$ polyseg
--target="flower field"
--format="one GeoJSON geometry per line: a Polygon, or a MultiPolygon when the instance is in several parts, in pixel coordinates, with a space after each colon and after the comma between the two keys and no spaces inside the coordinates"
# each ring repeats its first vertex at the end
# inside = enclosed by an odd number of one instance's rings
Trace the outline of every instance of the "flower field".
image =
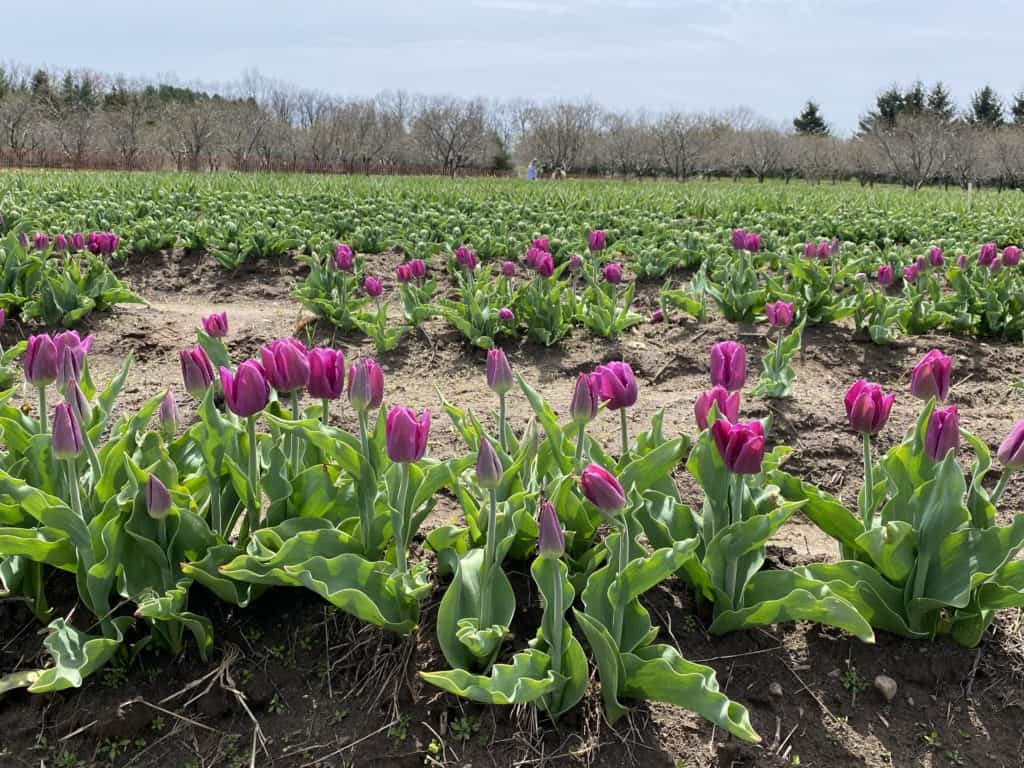
{"type": "Polygon", "coordinates": [[[796,185],[517,182],[49,173],[0,176],[0,309],[0,585],[0,754],[9,765],[850,765],[1015,765],[1023,671],[1023,466],[1024,202],[1011,194],[979,193],[970,212],[958,193],[796,185]]]}

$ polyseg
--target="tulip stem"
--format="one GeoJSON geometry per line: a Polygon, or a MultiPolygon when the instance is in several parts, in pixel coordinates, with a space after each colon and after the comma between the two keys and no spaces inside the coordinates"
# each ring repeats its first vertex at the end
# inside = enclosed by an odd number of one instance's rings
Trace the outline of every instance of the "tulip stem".
{"type": "Polygon", "coordinates": [[[499,395],[499,406],[498,423],[499,439],[502,450],[507,452],[508,448],[506,434],[506,395],[502,391],[499,395]]]}
{"type": "MultiPolygon", "coordinates": [[[[623,511],[619,535],[618,550],[617,576],[621,576],[629,560],[629,540],[628,523],[625,516],[627,511],[623,511]]],[[[621,646],[625,604],[620,598],[615,603],[613,609],[613,637],[617,646],[621,646]]]]}
{"type": "Polygon", "coordinates": [[[166,518],[160,518],[157,522],[157,537],[160,548],[166,553],[167,549],[167,541],[166,518]]]}
{"type": "Polygon", "coordinates": [[[874,510],[875,506],[873,466],[870,434],[865,432],[863,436],[864,486],[864,506],[862,512],[863,523],[865,531],[870,531],[874,524],[874,510]]]}
{"type": "Polygon", "coordinates": [[[478,629],[483,629],[490,626],[492,621],[491,615],[491,572],[495,565],[497,541],[497,492],[493,488],[489,490],[489,504],[484,559],[481,582],[481,611],[478,629]]]}
{"type": "Polygon", "coordinates": [[[627,415],[627,408],[622,408],[619,410],[620,414],[620,425],[622,449],[621,454],[621,458],[625,458],[627,456],[629,448],[629,441],[627,415]]]}
{"type": "Polygon", "coordinates": [[[259,473],[259,465],[258,446],[256,432],[256,415],[252,415],[247,418],[247,429],[249,449],[248,460],[249,498],[248,523],[248,534],[252,535],[259,526],[262,502],[259,473]]]}
{"type": "Polygon", "coordinates": [[[553,615],[551,624],[552,634],[548,641],[550,653],[550,663],[551,671],[557,675],[560,675],[562,656],[561,642],[563,638],[564,609],[563,604],[563,579],[561,571],[561,561],[557,559],[551,559],[553,586],[551,611],[553,615]]]}
{"type": "Polygon", "coordinates": [[[407,573],[407,555],[404,534],[408,487],[409,483],[409,465],[403,461],[399,466],[400,480],[398,498],[398,510],[392,510],[392,531],[395,544],[396,567],[399,573],[403,574],[407,573]]]}
{"type": "Polygon", "coordinates": [[[40,385],[38,389],[39,419],[41,434],[48,434],[48,419],[46,393],[46,389],[45,385],[40,385]]]}
{"type": "Polygon", "coordinates": [[[210,511],[211,521],[214,532],[218,535],[222,536],[226,539],[227,533],[223,530],[222,507],[220,492],[221,491],[219,478],[212,471],[207,473],[208,477],[208,488],[210,496],[210,511]]]}
{"type": "Polygon", "coordinates": [[[990,500],[993,505],[997,505],[1005,489],[1012,474],[1011,470],[1004,470],[999,479],[995,488],[990,496],[990,500]]]}
{"type": "Polygon", "coordinates": [[[778,334],[776,342],[775,357],[775,371],[777,375],[781,371],[783,360],[783,355],[782,351],[785,332],[784,328],[780,327],[778,330],[778,334]]]}
{"type": "Polygon", "coordinates": [[[325,398],[322,401],[322,412],[321,417],[323,426],[327,426],[329,422],[329,399],[325,398]]]}
{"type": "MultiPolygon", "coordinates": [[[[290,461],[292,465],[293,472],[297,472],[300,455],[300,442],[297,430],[291,429],[289,435],[290,461]]],[[[292,421],[297,421],[300,419],[299,390],[297,389],[290,393],[291,417],[292,421]]]]}
{"type": "MultiPolygon", "coordinates": [[[[730,504],[731,502],[730,525],[735,525],[743,521],[743,505],[744,479],[742,474],[732,473],[731,479],[730,504]]],[[[732,604],[730,608],[738,608],[740,603],[735,596],[738,566],[738,558],[734,557],[728,559],[726,566],[726,579],[725,590],[732,604]]]]}
{"type": "Polygon", "coordinates": [[[66,473],[69,492],[69,497],[71,509],[79,519],[85,520],[82,504],[78,474],[76,464],[76,459],[73,457],[66,460],[66,473]]]}
{"type": "Polygon", "coordinates": [[[578,474],[582,471],[582,464],[584,449],[584,444],[586,436],[585,429],[585,425],[581,422],[578,424],[579,430],[575,453],[575,467],[578,474]]]}

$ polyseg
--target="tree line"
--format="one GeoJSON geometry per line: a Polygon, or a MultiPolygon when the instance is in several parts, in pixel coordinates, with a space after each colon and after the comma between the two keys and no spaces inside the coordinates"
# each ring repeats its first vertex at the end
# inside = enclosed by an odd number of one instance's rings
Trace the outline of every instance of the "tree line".
{"type": "Polygon", "coordinates": [[[86,70],[50,71],[13,64],[0,67],[0,165],[90,168],[375,173],[510,174],[534,160],[543,175],[692,178],[704,176],[824,180],[857,179],[863,183],[894,182],[918,188],[926,184],[987,185],[1010,189],[1024,185],[1024,91],[1006,102],[988,85],[976,91],[962,110],[941,82],[928,86],[920,82],[884,89],[863,115],[853,136],[836,136],[812,99],[789,124],[775,124],[744,108],[715,112],[615,112],[588,100],[539,103],[524,99],[504,101],[385,92],[369,98],[341,98],[246,72],[239,82],[215,89],[129,80],[86,70]]]}

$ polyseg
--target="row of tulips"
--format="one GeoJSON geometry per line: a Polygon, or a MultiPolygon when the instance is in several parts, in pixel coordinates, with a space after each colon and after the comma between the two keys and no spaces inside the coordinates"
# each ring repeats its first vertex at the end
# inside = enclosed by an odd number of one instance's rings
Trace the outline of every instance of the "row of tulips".
{"type": "Polygon", "coordinates": [[[89,376],[90,338],[33,336],[24,357],[25,378],[39,392],[39,420],[0,397],[5,452],[0,459],[0,577],[6,590],[24,597],[49,624],[52,666],[7,677],[0,685],[42,692],[75,686],[124,648],[126,630],[140,620],[149,626],[152,640],[177,654],[190,638],[204,657],[213,645],[211,621],[188,610],[188,593],[195,583],[242,608],[272,587],[308,588],[360,620],[403,635],[418,626],[421,604],[434,590],[426,557],[409,557],[413,540],[443,487],[453,495],[463,515],[426,533],[424,546],[435,555],[443,590],[435,629],[448,668],[422,674],[428,682],[457,695],[495,704],[532,704],[554,718],[574,707],[585,693],[594,663],[609,719],[624,714],[629,699],[663,700],[695,711],[741,738],[757,740],[746,710],[720,692],[713,670],[686,660],[678,647],[662,643],[640,596],[659,583],[675,579],[711,607],[714,634],[793,620],[825,622],[871,642],[876,628],[923,640],[945,632],[967,645],[977,644],[997,609],[1024,604],[1024,570],[1014,556],[1024,543],[1024,516],[997,526],[996,507],[1012,473],[1024,466],[1024,421],[1015,426],[997,453],[1004,468],[992,492],[983,483],[992,469],[988,448],[961,426],[950,396],[951,361],[933,350],[912,371],[910,392],[924,404],[914,429],[880,459],[873,456],[872,439],[884,429],[896,397],[865,381],[853,383],[844,401],[851,429],[863,436],[865,483],[855,510],[783,470],[787,448],[768,449],[769,422],[740,418],[747,359],[742,345],[725,341],[711,348],[710,389],[695,400],[696,438],[665,436],[660,412],[642,434],[628,435],[625,413],[642,395],[630,365],[612,361],[576,378],[568,417],[563,421],[496,348],[488,354],[485,379],[497,400],[493,427],[445,400],[441,405],[468,452],[443,462],[429,457],[431,413],[385,406],[384,373],[371,359],[347,365],[339,349],[306,349],[292,338],[262,346],[259,358],[229,365],[226,315],[206,317],[196,346],[180,353],[184,387],[197,401],[197,421],[182,426],[172,392],[160,393],[132,414],[107,422],[128,366],[100,393],[89,376]],[[844,559],[785,570],[763,570],[767,540],[798,510],[839,541],[844,559]],[[544,608],[535,636],[517,652],[507,642],[518,607],[505,564],[526,560],[544,608]],[[49,614],[44,578],[51,567],[76,573],[80,597],[100,628],[97,636],[49,614]],[[586,431],[603,410],[620,411],[621,441],[616,457],[586,431]],[[705,493],[699,510],[683,504],[671,473],[685,460],[685,468],[705,493]],[[534,415],[522,429],[508,422],[506,402],[518,388],[534,415]],[[333,427],[329,407],[345,394],[359,433],[333,427]],[[976,456],[968,480],[956,461],[961,440],[976,456]],[[62,398],[47,419],[46,395],[53,384],[62,398]],[[318,403],[302,409],[302,392],[318,403]]]}

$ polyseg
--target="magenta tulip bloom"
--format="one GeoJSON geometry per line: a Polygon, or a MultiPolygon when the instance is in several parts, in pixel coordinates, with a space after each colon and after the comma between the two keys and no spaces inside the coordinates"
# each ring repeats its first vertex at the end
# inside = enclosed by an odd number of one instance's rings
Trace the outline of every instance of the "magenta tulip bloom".
{"type": "Polygon", "coordinates": [[[226,311],[219,313],[215,313],[201,319],[202,325],[205,333],[209,336],[215,338],[223,338],[227,336],[229,331],[228,320],[226,311]]]}
{"type": "Polygon", "coordinates": [[[478,261],[476,253],[465,246],[461,246],[455,250],[454,254],[456,262],[459,266],[471,272],[477,268],[478,261]]]}
{"type": "Polygon", "coordinates": [[[805,244],[803,251],[803,257],[812,259],[817,258],[817,243],[814,241],[810,241],[805,244]]]}
{"type": "Polygon", "coordinates": [[[840,252],[841,247],[841,243],[840,238],[836,237],[831,240],[829,248],[831,256],[838,256],[840,252]]]}
{"type": "Polygon", "coordinates": [[[918,268],[916,263],[903,267],[903,277],[905,282],[909,284],[915,283],[918,276],[918,268]]]}
{"type": "Polygon", "coordinates": [[[599,376],[593,374],[579,373],[575,384],[570,406],[570,413],[572,420],[580,424],[587,424],[596,417],[600,400],[600,389],[599,376]]]}
{"type": "Polygon", "coordinates": [[[347,272],[352,270],[354,266],[354,254],[351,248],[346,244],[338,244],[335,249],[335,258],[334,262],[335,266],[338,270],[347,272]]]}
{"type": "Polygon", "coordinates": [[[570,272],[575,272],[579,270],[581,266],[582,262],[581,258],[578,254],[574,254],[569,257],[568,262],[568,268],[570,272]]]}
{"type": "Polygon", "coordinates": [[[1021,249],[1015,246],[1007,246],[1003,251],[1001,259],[1004,266],[1010,267],[1019,265],[1021,258],[1021,249]]]}
{"type": "Polygon", "coordinates": [[[152,519],[159,520],[165,518],[170,511],[172,506],[172,501],[168,489],[160,479],[155,475],[151,474],[148,479],[146,489],[146,495],[147,513],[152,519]]]}
{"type": "Polygon", "coordinates": [[[426,275],[426,263],[421,259],[413,259],[408,264],[413,277],[418,280],[423,279],[426,275]]]}
{"type": "Polygon", "coordinates": [[[603,251],[606,246],[606,236],[604,230],[592,230],[588,236],[588,247],[591,252],[596,252],[603,251]]]}
{"type": "Polygon", "coordinates": [[[55,381],[58,367],[57,347],[53,339],[47,334],[29,336],[24,361],[24,373],[26,381],[37,387],[43,387],[55,381]]]}
{"type": "Polygon", "coordinates": [[[736,474],[757,474],[761,469],[765,448],[765,438],[763,426],[760,421],[739,422],[734,424],[724,419],[719,419],[711,427],[712,435],[723,462],[728,470],[736,474]]]}
{"type": "Polygon", "coordinates": [[[831,254],[831,250],[829,242],[825,241],[820,241],[817,246],[817,258],[821,260],[827,260],[831,254]]]}
{"type": "Polygon", "coordinates": [[[525,251],[525,260],[526,264],[529,269],[535,269],[537,259],[541,253],[540,249],[532,246],[525,251]]]}
{"type": "Polygon", "coordinates": [[[549,251],[549,238],[545,236],[532,239],[532,246],[536,248],[541,251],[549,251]]]}
{"type": "Polygon", "coordinates": [[[696,399],[694,406],[695,418],[698,428],[702,431],[708,428],[712,406],[717,406],[718,418],[723,418],[734,424],[738,420],[740,405],[740,392],[735,392],[731,394],[724,388],[720,386],[716,386],[711,389],[700,394],[696,399]]]}
{"type": "Polygon", "coordinates": [[[200,401],[213,381],[214,371],[212,364],[203,348],[198,345],[191,349],[179,351],[179,359],[182,373],[182,377],[185,390],[196,400],[200,401]]]}
{"type": "Polygon", "coordinates": [[[930,265],[934,267],[940,267],[944,265],[943,249],[937,246],[934,246],[929,249],[928,258],[930,265]]]}
{"type": "Polygon", "coordinates": [[[509,278],[513,277],[515,273],[516,266],[514,262],[506,260],[502,264],[501,268],[501,272],[504,277],[509,278]]]}
{"type": "Polygon", "coordinates": [[[756,233],[747,233],[745,244],[745,250],[753,253],[761,251],[762,240],[761,235],[756,233]]]}
{"type": "Polygon", "coordinates": [[[651,312],[650,322],[655,323],[660,323],[664,321],[664,312],[662,308],[657,308],[651,312]]]}
{"type": "Polygon", "coordinates": [[[350,367],[348,377],[348,399],[354,409],[361,412],[379,408],[383,400],[384,380],[382,369],[373,359],[364,359],[350,367]]]}
{"type": "Polygon", "coordinates": [[[254,360],[249,360],[240,364],[235,374],[225,367],[220,367],[220,381],[228,407],[236,415],[242,417],[254,416],[263,410],[269,402],[270,392],[270,383],[262,366],[254,360]]]}
{"type": "Polygon", "coordinates": [[[1002,265],[1003,266],[1001,257],[997,257],[992,263],[989,268],[991,273],[994,274],[998,273],[1002,269],[1002,265]]]}
{"type": "Polygon", "coordinates": [[[596,377],[601,398],[606,404],[609,410],[618,410],[630,407],[636,403],[638,396],[638,385],[634,374],[631,368],[626,362],[615,361],[597,367],[592,375],[596,377]]]}
{"type": "Polygon", "coordinates": [[[310,368],[307,350],[301,342],[293,338],[277,339],[259,350],[263,371],[269,384],[279,393],[290,393],[305,388],[309,382],[310,368]]]}
{"type": "Polygon", "coordinates": [[[0,308],[0,329],[2,329],[5,323],[6,317],[5,312],[3,308],[0,308]]]}
{"type": "Polygon", "coordinates": [[[430,412],[426,408],[418,418],[412,408],[394,407],[388,413],[386,420],[386,448],[389,458],[396,463],[411,463],[420,460],[425,453],[430,427],[430,412]]]}
{"type": "Polygon", "coordinates": [[[893,267],[891,265],[883,264],[878,267],[876,278],[879,285],[883,287],[887,287],[892,285],[894,281],[893,267]]]}
{"type": "Polygon", "coordinates": [[[603,513],[613,514],[623,509],[627,505],[624,490],[615,477],[601,466],[591,463],[583,469],[580,479],[580,484],[586,498],[603,513]]]}
{"type": "Polygon", "coordinates": [[[83,338],[75,331],[64,331],[54,336],[54,341],[57,351],[57,380],[62,386],[72,378],[79,379],[86,355],[90,350],[94,338],[90,335],[83,338]]]}
{"type": "Polygon", "coordinates": [[[81,251],[85,249],[85,238],[83,234],[79,232],[75,232],[70,239],[70,246],[76,251],[81,251]]]}
{"type": "Polygon", "coordinates": [[[345,370],[345,361],[343,352],[330,348],[317,348],[309,351],[307,358],[309,366],[309,372],[307,390],[310,396],[319,399],[334,399],[339,398],[343,390],[345,370]]]}
{"type": "Polygon", "coordinates": [[[503,395],[513,388],[515,382],[513,373],[504,352],[499,347],[487,351],[486,374],[487,386],[499,395],[503,395]]]}
{"type": "Polygon", "coordinates": [[[499,319],[506,322],[515,320],[515,316],[512,310],[506,307],[503,307],[499,309],[498,315],[499,319]]]}
{"type": "Polygon", "coordinates": [[[549,278],[553,274],[554,268],[553,256],[550,253],[541,251],[538,255],[535,261],[535,269],[537,273],[546,278],[549,278]]]}
{"type": "Polygon", "coordinates": [[[955,262],[956,266],[961,269],[966,269],[968,264],[967,258],[965,254],[961,253],[956,256],[955,262]]]}
{"type": "Polygon", "coordinates": [[[54,408],[52,430],[52,450],[55,457],[60,460],[68,460],[73,459],[81,453],[84,444],[80,427],[71,407],[65,403],[60,403],[54,408]]]}
{"type": "Polygon", "coordinates": [[[888,419],[895,396],[893,393],[886,394],[879,385],[869,383],[863,379],[855,382],[847,391],[844,401],[847,417],[853,430],[862,434],[875,435],[883,428],[888,419]]]}
{"type": "Polygon", "coordinates": [[[788,327],[792,323],[794,315],[794,304],[776,300],[778,301],[766,305],[766,313],[769,324],[773,327],[780,328],[788,327]]]}
{"type": "Polygon", "coordinates": [[[484,437],[480,439],[475,467],[475,474],[478,486],[485,489],[496,489],[501,482],[503,475],[503,467],[490,441],[484,437]]]}
{"type": "Polygon", "coordinates": [[[926,354],[915,366],[912,372],[910,388],[911,394],[920,399],[926,400],[934,396],[942,402],[947,398],[950,387],[952,360],[939,350],[933,349],[926,354]]]}
{"type": "Polygon", "coordinates": [[[733,341],[723,341],[712,346],[710,357],[710,369],[712,386],[721,386],[731,392],[741,390],[745,382],[746,355],[744,345],[733,341]]]}
{"type": "Polygon", "coordinates": [[[58,253],[65,253],[68,249],[68,242],[66,236],[63,234],[57,233],[54,238],[54,251],[58,253]]]}
{"type": "Polygon", "coordinates": [[[1018,420],[998,448],[997,455],[999,460],[1007,470],[1018,470],[1024,467],[1024,420],[1018,420]]]}
{"type": "Polygon", "coordinates": [[[565,549],[564,534],[556,510],[550,502],[542,502],[538,514],[538,552],[540,557],[547,559],[557,559],[563,555],[565,549]]]}
{"type": "Polygon", "coordinates": [[[979,248],[978,263],[981,266],[990,267],[994,262],[998,253],[998,247],[996,243],[992,242],[986,242],[979,248]]]}
{"type": "Polygon", "coordinates": [[[180,421],[179,411],[172,388],[168,388],[164,398],[161,402],[158,412],[158,419],[162,430],[165,435],[169,437],[173,436],[176,432],[180,421]]]}
{"type": "Polygon", "coordinates": [[[915,262],[918,274],[925,272],[929,266],[929,261],[923,256],[919,256],[915,262]]]}
{"type": "Polygon", "coordinates": [[[606,265],[603,270],[603,276],[606,282],[613,285],[621,284],[623,275],[622,268],[618,263],[613,262],[606,265]]]}
{"type": "Polygon", "coordinates": [[[366,294],[372,298],[378,298],[382,293],[382,283],[377,277],[369,276],[364,279],[363,287],[366,294]]]}
{"type": "Polygon", "coordinates": [[[411,282],[413,279],[412,271],[408,264],[401,264],[396,267],[395,270],[396,281],[403,284],[411,282]]]}
{"type": "Polygon", "coordinates": [[[731,233],[731,239],[732,247],[736,250],[743,250],[746,248],[747,238],[747,232],[743,229],[734,229],[731,233]]]}
{"type": "Polygon", "coordinates": [[[942,461],[950,451],[958,448],[960,439],[958,414],[956,404],[944,407],[937,407],[933,410],[926,429],[924,449],[927,457],[933,461],[942,461]]]}
{"type": "Polygon", "coordinates": [[[50,239],[48,235],[44,233],[37,233],[33,239],[33,247],[39,251],[46,251],[49,247],[50,243],[50,239]]]}

